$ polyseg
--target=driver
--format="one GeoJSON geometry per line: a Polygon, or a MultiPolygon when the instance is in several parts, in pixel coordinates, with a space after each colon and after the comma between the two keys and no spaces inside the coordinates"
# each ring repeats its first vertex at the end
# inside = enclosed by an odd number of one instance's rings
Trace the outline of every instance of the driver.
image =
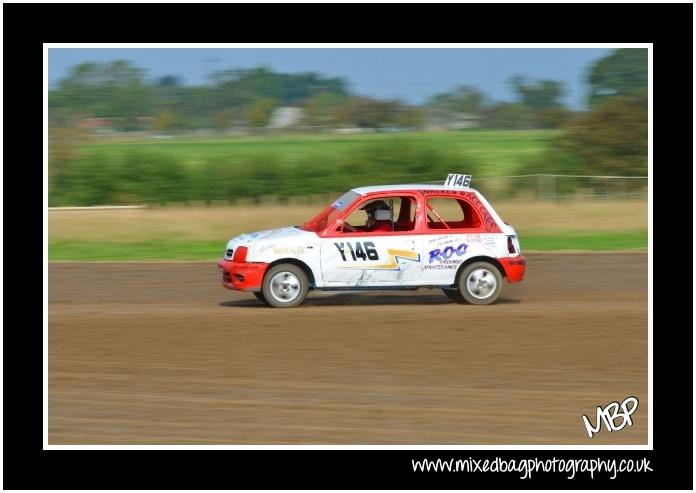
{"type": "Polygon", "coordinates": [[[369,203],[360,208],[359,210],[364,210],[368,216],[364,227],[355,227],[345,222],[342,229],[347,232],[355,232],[359,231],[372,232],[382,231],[387,232],[393,231],[392,222],[392,212],[390,207],[382,200],[377,200],[369,203]]]}
{"type": "Polygon", "coordinates": [[[371,232],[376,231],[392,231],[392,213],[390,207],[382,200],[378,200],[369,203],[359,209],[365,211],[367,215],[367,219],[365,227],[365,231],[371,232]]]}

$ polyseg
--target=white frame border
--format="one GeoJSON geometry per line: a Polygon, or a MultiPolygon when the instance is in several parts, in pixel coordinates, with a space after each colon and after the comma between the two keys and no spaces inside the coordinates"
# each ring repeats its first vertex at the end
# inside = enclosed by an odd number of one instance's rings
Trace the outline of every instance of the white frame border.
{"type": "Polygon", "coordinates": [[[484,450],[653,450],[653,292],[652,288],[653,274],[653,185],[652,181],[653,163],[653,43],[645,43],[437,43],[327,43],[323,44],[305,43],[141,43],[43,43],[43,260],[43,450],[484,450]],[[48,443],[48,50],[52,48],[217,48],[221,49],[260,48],[310,48],[314,49],[361,48],[390,48],[397,49],[420,48],[563,48],[648,48],[648,93],[649,97],[648,112],[648,356],[648,445],[642,445],[52,445],[48,443]]]}

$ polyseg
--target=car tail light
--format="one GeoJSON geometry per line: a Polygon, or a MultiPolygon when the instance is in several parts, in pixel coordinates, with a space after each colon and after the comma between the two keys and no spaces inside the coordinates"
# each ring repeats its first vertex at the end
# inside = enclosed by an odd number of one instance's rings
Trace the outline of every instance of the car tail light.
{"type": "Polygon", "coordinates": [[[508,252],[511,254],[517,253],[514,245],[513,238],[512,236],[508,236],[507,239],[508,252]]]}
{"type": "Polygon", "coordinates": [[[242,246],[237,248],[234,252],[233,258],[233,262],[244,262],[246,259],[248,248],[244,246],[242,246]]]}

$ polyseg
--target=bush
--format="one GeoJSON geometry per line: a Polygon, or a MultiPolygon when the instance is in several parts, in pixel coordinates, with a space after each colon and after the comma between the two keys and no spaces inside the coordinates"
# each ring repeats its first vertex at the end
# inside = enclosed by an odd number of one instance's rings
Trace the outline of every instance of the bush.
{"type": "Polygon", "coordinates": [[[472,157],[431,142],[411,141],[397,136],[392,139],[371,141],[351,147],[343,152],[335,152],[329,147],[302,153],[286,155],[268,150],[247,149],[231,155],[212,153],[200,162],[184,165],[176,154],[176,147],[162,148],[106,146],[92,150],[69,164],[51,184],[50,205],[91,205],[236,200],[242,198],[260,199],[265,196],[274,196],[282,199],[321,193],[338,193],[358,186],[443,180],[450,171],[480,175],[484,168],[472,157]]]}
{"type": "Polygon", "coordinates": [[[558,141],[558,146],[562,151],[577,157],[581,163],[584,174],[634,176],[647,176],[648,148],[648,106],[647,91],[635,96],[613,98],[597,106],[590,112],[570,120],[563,128],[563,132],[558,141]]]}
{"type": "Polygon", "coordinates": [[[50,193],[51,205],[88,205],[151,203],[161,203],[185,201],[189,193],[190,178],[179,161],[170,155],[149,151],[127,149],[120,152],[90,152],[76,160],[55,180],[50,193]]]}

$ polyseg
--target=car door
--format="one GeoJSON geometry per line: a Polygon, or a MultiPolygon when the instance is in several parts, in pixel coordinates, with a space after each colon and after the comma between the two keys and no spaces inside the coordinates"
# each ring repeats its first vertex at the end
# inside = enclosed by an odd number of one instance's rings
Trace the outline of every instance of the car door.
{"type": "Polygon", "coordinates": [[[487,235],[480,215],[464,196],[445,194],[432,194],[424,197],[423,246],[421,254],[423,260],[422,283],[429,285],[450,285],[455,282],[457,273],[462,263],[470,258],[482,255],[487,256],[491,255],[486,249],[491,240],[491,235],[487,235]]]}
{"type": "Polygon", "coordinates": [[[347,212],[343,220],[355,217],[354,213],[370,201],[381,200],[394,203],[398,200],[399,215],[394,218],[392,231],[341,231],[341,220],[321,241],[320,261],[323,281],[327,287],[373,287],[417,285],[420,280],[422,239],[416,232],[415,222],[417,203],[416,198],[408,195],[399,196],[369,197],[357,204],[352,210],[347,212]],[[410,224],[406,219],[399,225],[399,221],[405,209],[410,209],[412,218],[410,224]]]}

